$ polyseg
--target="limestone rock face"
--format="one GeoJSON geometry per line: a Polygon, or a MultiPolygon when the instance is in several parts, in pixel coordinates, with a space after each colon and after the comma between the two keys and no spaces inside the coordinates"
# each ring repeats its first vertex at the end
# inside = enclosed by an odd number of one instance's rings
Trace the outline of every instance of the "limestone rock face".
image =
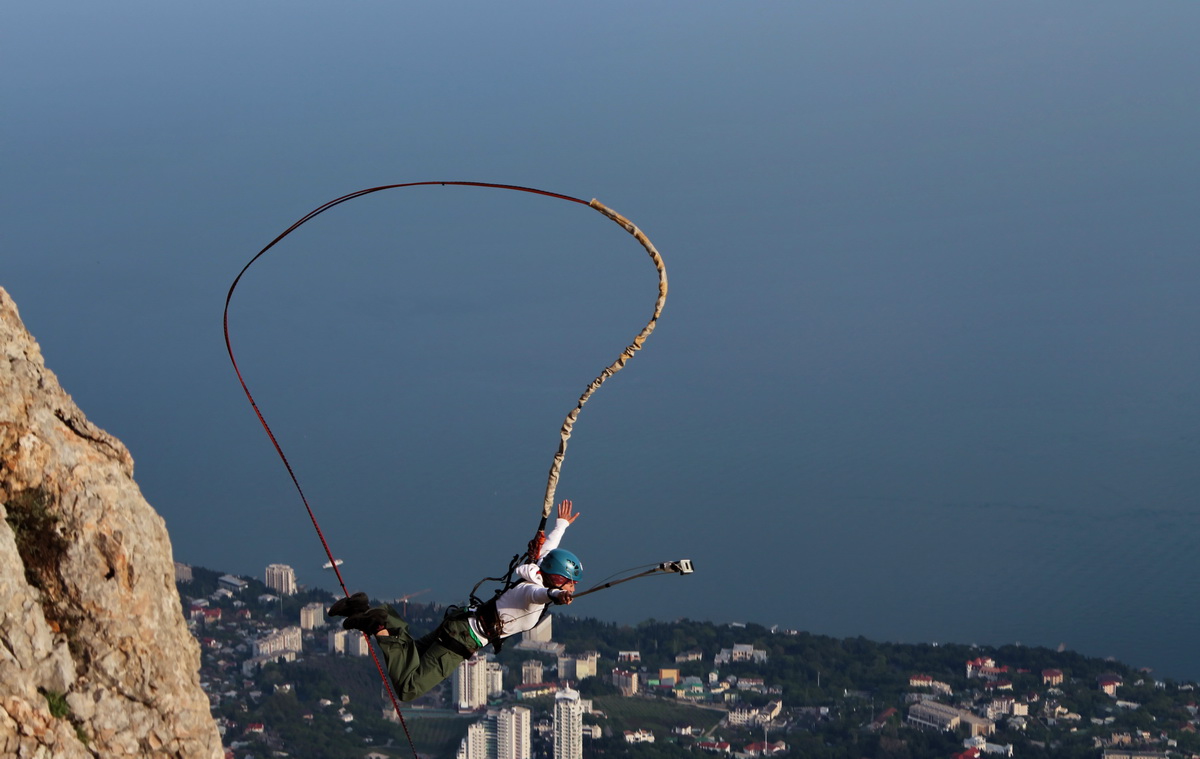
{"type": "Polygon", "coordinates": [[[133,479],[133,460],[122,443],[89,422],[44,364],[39,346],[27,332],[8,293],[0,287],[0,727],[0,757],[198,757],[214,759],[224,754],[199,678],[200,649],[186,626],[174,580],[173,558],[165,523],[145,500],[133,479]]]}

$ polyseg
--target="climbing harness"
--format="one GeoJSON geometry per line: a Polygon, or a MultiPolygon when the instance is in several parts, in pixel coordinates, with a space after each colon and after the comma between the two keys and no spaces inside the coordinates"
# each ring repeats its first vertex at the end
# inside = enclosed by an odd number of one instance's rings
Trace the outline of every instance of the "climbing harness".
{"type": "MultiPolygon", "coordinates": [[[[586,590],[571,594],[576,599],[636,579],[667,573],[686,575],[694,572],[692,561],[688,559],[679,560],[662,562],[654,565],[646,565],[615,573],[634,572],[638,573],[620,579],[608,580],[586,590]],[[644,571],[637,572],[640,568],[644,571]]],[[[496,612],[496,602],[505,589],[501,589],[488,601],[476,604],[472,607],[486,630],[489,624],[499,624],[496,612]]],[[[540,625],[550,613],[552,604],[541,608],[536,626],[540,625]]],[[[489,639],[498,654],[501,649],[501,638],[489,632],[489,639]]],[[[498,633],[503,631],[497,629],[498,633]]]]}
{"type": "MultiPolygon", "coordinates": [[[[653,331],[664,306],[668,287],[664,263],[659,253],[642,231],[625,218],[594,199],[589,202],[571,196],[523,186],[467,181],[426,181],[384,185],[356,191],[334,199],[309,212],[282,232],[250,259],[236,276],[227,293],[223,318],[224,338],[231,363],[244,392],[259,421],[283,463],[306,510],[344,595],[350,595],[338,565],[342,563],[335,559],[296,474],[251,393],[237,363],[230,338],[229,313],[233,293],[250,266],[299,227],[319,215],[345,202],[380,191],[421,186],[463,186],[524,192],[586,205],[601,213],[622,227],[640,243],[649,255],[658,273],[658,295],[649,321],[628,346],[587,386],[574,407],[566,416],[560,430],[560,441],[549,470],[540,524],[524,555],[513,556],[506,575],[499,578],[485,578],[471,591],[472,601],[476,603],[475,592],[484,581],[493,580],[502,582],[503,586],[496,596],[512,585],[512,576],[516,567],[525,561],[536,562],[540,556],[546,522],[552,507],[562,465],[575,422],[588,399],[609,377],[621,370],[653,331]]],[[[372,657],[388,692],[397,715],[413,750],[414,759],[417,755],[396,695],[374,649],[370,648],[372,657]]]]}

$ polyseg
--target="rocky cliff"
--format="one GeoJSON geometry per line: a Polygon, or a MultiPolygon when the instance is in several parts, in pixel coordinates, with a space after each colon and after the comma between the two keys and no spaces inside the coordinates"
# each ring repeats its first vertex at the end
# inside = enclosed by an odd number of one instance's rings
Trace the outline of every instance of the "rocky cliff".
{"type": "Polygon", "coordinates": [[[198,680],[199,648],[186,626],[174,581],[172,552],[164,522],[144,499],[133,477],[133,459],[121,442],[89,422],[44,364],[39,346],[25,328],[8,293],[0,288],[0,521],[0,757],[221,757],[220,739],[198,680]]]}

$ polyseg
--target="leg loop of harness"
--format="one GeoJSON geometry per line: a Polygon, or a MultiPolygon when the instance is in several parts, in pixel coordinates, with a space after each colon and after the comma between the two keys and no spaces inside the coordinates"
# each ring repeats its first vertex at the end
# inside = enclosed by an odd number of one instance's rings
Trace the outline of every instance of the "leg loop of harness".
{"type": "Polygon", "coordinates": [[[478,649],[478,645],[470,645],[454,635],[450,629],[451,625],[462,628],[467,636],[473,637],[469,628],[473,611],[452,605],[447,611],[442,622],[435,631],[435,635],[437,642],[464,659],[470,659],[478,649]]]}

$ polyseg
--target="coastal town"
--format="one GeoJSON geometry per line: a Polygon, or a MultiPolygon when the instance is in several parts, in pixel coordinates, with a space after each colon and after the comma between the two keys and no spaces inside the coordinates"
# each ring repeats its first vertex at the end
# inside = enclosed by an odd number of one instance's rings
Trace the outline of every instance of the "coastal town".
{"type": "MultiPolygon", "coordinates": [[[[177,564],[176,577],[188,622],[201,648],[201,681],[222,734],[227,758],[333,755],[382,759],[412,755],[403,732],[416,727],[419,756],[465,759],[571,759],[604,754],[635,756],[922,756],[951,758],[1080,756],[1107,759],[1200,759],[1196,684],[1155,678],[1151,673],[1066,652],[1009,647],[997,652],[962,646],[892,646],[859,640],[838,641],[793,630],[681,621],[631,629],[553,616],[499,655],[480,653],[462,664],[449,681],[401,710],[406,723],[401,731],[397,711],[375,672],[369,638],[340,628],[324,615],[332,595],[298,587],[291,567],[271,563],[260,580],[177,564]],[[319,754],[309,753],[323,738],[330,742],[319,754]]],[[[416,631],[433,629],[441,618],[442,607],[412,601],[413,594],[392,602],[416,631]]]]}

